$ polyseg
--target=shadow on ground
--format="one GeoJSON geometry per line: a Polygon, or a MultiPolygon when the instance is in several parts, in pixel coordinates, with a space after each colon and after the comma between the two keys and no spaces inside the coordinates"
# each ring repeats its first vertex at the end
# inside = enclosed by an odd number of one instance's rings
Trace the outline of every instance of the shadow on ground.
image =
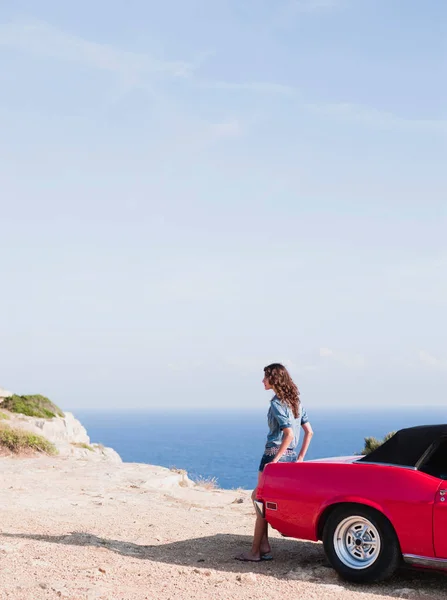
{"type": "MultiPolygon", "coordinates": [[[[0,534],[3,538],[28,539],[48,543],[64,545],[101,547],[124,556],[173,565],[210,569],[238,574],[249,572],[257,572],[280,579],[304,580],[319,583],[341,585],[350,590],[362,591],[362,586],[354,586],[341,581],[327,563],[321,544],[287,539],[272,539],[272,545],[274,560],[257,563],[243,563],[233,558],[242,551],[249,549],[251,542],[251,537],[243,535],[221,534],[156,545],[141,545],[130,542],[102,538],[85,532],[73,532],[62,536],[4,533],[0,534]]],[[[447,598],[447,575],[430,571],[414,570],[402,568],[388,581],[379,585],[368,585],[368,593],[396,596],[396,590],[405,588],[424,593],[424,598],[447,598]]]]}

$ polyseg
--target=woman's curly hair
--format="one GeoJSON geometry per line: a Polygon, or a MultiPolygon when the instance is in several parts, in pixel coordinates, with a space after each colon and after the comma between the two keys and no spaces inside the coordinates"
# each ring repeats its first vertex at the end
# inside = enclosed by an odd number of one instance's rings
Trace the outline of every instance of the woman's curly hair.
{"type": "Polygon", "coordinates": [[[264,368],[264,372],[277,397],[283,402],[290,407],[296,419],[298,416],[298,410],[300,402],[300,394],[298,389],[287,370],[282,364],[274,363],[264,368]]]}

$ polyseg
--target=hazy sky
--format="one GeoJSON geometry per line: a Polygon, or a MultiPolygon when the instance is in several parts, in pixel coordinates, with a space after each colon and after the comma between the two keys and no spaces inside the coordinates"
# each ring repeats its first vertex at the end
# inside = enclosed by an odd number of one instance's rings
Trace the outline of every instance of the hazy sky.
{"type": "Polygon", "coordinates": [[[87,0],[9,0],[0,5],[0,182],[1,204],[0,269],[0,384],[19,393],[43,392],[65,408],[265,407],[268,399],[261,386],[262,368],[270,361],[288,361],[309,414],[315,405],[356,405],[443,404],[447,398],[447,1],[439,0],[87,0]]]}

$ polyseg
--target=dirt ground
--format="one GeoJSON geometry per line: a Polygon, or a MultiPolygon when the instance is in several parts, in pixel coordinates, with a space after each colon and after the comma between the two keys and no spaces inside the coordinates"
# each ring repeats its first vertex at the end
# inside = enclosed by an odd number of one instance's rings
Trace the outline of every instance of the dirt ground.
{"type": "Polygon", "coordinates": [[[167,600],[171,599],[276,600],[280,598],[332,600],[376,600],[393,597],[447,600],[447,578],[440,574],[402,570],[390,581],[382,585],[359,587],[344,584],[326,562],[321,544],[285,539],[273,533],[274,561],[250,564],[235,561],[233,557],[250,546],[254,512],[248,492],[181,487],[169,471],[145,465],[96,462],[66,458],[18,458],[0,457],[2,521],[0,537],[0,600],[40,600],[58,598],[77,600],[167,600]]]}

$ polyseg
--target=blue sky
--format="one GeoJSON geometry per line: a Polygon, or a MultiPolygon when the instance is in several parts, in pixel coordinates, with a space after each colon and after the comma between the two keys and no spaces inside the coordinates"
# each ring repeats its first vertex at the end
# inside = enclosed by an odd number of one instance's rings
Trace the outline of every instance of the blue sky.
{"type": "Polygon", "coordinates": [[[264,364],[281,359],[290,367],[309,414],[313,406],[443,405],[447,391],[446,309],[447,303],[447,4],[442,0],[247,0],[88,1],[18,0],[0,6],[0,85],[1,295],[0,385],[21,393],[43,392],[66,408],[263,408],[267,400],[260,383],[264,364]]]}

